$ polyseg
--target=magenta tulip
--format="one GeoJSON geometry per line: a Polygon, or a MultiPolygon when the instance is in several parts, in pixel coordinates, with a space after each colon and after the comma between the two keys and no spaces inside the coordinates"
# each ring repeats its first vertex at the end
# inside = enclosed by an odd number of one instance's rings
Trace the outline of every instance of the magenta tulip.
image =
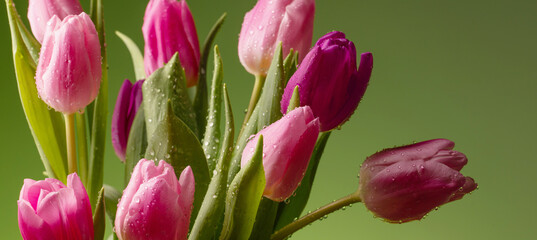
{"type": "Polygon", "coordinates": [[[25,179],[18,202],[18,218],[19,226],[23,239],[37,239],[48,240],[52,239],[65,240],[72,239],[93,240],[94,236],[92,212],[88,196],[84,187],[77,174],[73,173],[67,177],[67,187],[59,180],[48,178],[44,180],[36,181],[29,179],[25,179]]]}
{"type": "Polygon", "coordinates": [[[255,75],[266,75],[271,63],[275,49],[281,41],[284,57],[288,54],[291,48],[299,52],[299,60],[302,60],[307,53],[311,45],[313,30],[313,24],[315,9],[315,0],[259,0],[253,9],[245,15],[239,39],[238,50],[240,61],[247,71],[255,75]]]}
{"type": "Polygon", "coordinates": [[[78,15],[69,15],[61,21],[57,16],[52,17],[48,23],[40,53],[40,56],[36,74],[36,84],[39,95],[42,100],[57,111],[67,114],[71,114],[84,109],[90,103],[94,100],[98,93],[100,85],[101,75],[101,50],[97,32],[93,23],[86,13],[82,13],[78,15]]]}
{"type": "Polygon", "coordinates": [[[472,178],[463,176],[460,171],[467,162],[466,155],[453,150],[454,142],[444,139],[436,139],[405,146],[381,151],[367,158],[362,165],[360,173],[360,195],[365,205],[373,214],[390,222],[401,223],[421,219],[429,212],[439,206],[452,201],[460,199],[466,194],[476,189],[477,185],[472,178]]]}
{"type": "Polygon", "coordinates": [[[160,161],[156,167],[153,161],[141,159],[135,167],[128,185],[124,191],[118,206],[115,222],[115,231],[119,239],[124,240],[160,239],[179,240],[186,239],[189,228],[189,224],[193,201],[195,184],[193,172],[190,167],[185,168],[178,181],[172,166],[164,161],[160,161]]]}
{"type": "Polygon", "coordinates": [[[242,155],[241,166],[244,167],[254,154],[254,149],[260,135],[263,135],[263,164],[265,173],[266,185],[263,195],[272,200],[281,202],[290,197],[300,183],[305,173],[319,133],[319,124],[318,119],[314,117],[311,109],[307,105],[293,110],[277,121],[262,130],[247,143],[242,155]]]}
{"type": "Polygon", "coordinates": [[[134,85],[127,79],[126,79],[120,89],[118,95],[112,117],[111,128],[112,143],[116,154],[122,162],[125,160],[125,156],[128,138],[131,129],[132,123],[142,102],[143,97],[142,92],[142,85],[144,80],[137,81],[134,85]]]}
{"type": "Polygon", "coordinates": [[[32,32],[37,40],[42,43],[47,25],[47,23],[55,14],[62,21],[66,16],[71,15],[77,15],[83,12],[82,7],[78,0],[29,0],[28,17],[30,25],[32,32]]]}
{"type": "Polygon", "coordinates": [[[191,87],[197,84],[199,67],[200,54],[198,38],[193,17],[185,0],[175,1],[177,0],[150,0],[145,12],[144,21],[142,29],[145,42],[145,48],[144,63],[147,76],[149,75],[169,61],[174,54],[178,51],[181,64],[184,69],[186,77],[187,87],[191,87]]]}
{"type": "Polygon", "coordinates": [[[370,79],[373,63],[372,53],[362,53],[359,69],[356,68],[356,50],[353,43],[345,38],[345,34],[341,32],[331,32],[320,38],[290,79],[285,89],[281,102],[281,111],[285,114],[295,86],[299,86],[300,104],[310,106],[315,116],[319,118],[321,127],[321,131],[329,131],[343,124],[353,114],[364,94],[370,79]]]}

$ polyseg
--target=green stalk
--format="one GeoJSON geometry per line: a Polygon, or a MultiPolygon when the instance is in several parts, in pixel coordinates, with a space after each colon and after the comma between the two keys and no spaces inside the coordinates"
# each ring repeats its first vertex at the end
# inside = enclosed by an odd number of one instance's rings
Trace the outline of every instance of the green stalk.
{"type": "Polygon", "coordinates": [[[331,213],[342,208],[354,203],[361,202],[361,199],[358,191],[357,191],[349,195],[333,202],[322,207],[293,222],[274,233],[271,237],[271,240],[282,240],[307,225],[317,220],[322,218],[331,213]]]}
{"type": "Polygon", "coordinates": [[[76,148],[75,136],[74,115],[75,114],[64,114],[66,131],[67,154],[68,158],[68,172],[69,174],[77,172],[76,148]]]}
{"type": "Polygon", "coordinates": [[[87,145],[86,122],[86,117],[84,113],[77,113],[75,114],[77,134],[78,150],[79,167],[80,169],[79,171],[81,179],[85,186],[87,186],[88,166],[88,157],[87,159],[88,151],[87,145]]]}
{"type": "Polygon", "coordinates": [[[260,97],[264,84],[266,77],[267,76],[257,75],[255,77],[255,81],[250,100],[248,108],[240,131],[239,136],[242,134],[243,130],[252,114],[253,111],[260,97]]]}

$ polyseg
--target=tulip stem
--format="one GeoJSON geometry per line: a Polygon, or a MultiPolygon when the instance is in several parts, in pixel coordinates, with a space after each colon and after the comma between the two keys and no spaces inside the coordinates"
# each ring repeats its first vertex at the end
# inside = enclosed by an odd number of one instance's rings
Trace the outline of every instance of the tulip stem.
{"type": "Polygon", "coordinates": [[[75,137],[75,133],[74,114],[64,114],[66,131],[67,154],[68,160],[68,174],[72,173],[77,172],[76,148],[75,137]]]}
{"type": "Polygon", "coordinates": [[[80,177],[83,183],[87,186],[88,163],[87,155],[88,151],[87,146],[86,121],[86,117],[84,113],[76,113],[75,117],[76,119],[77,137],[79,154],[78,154],[80,173],[80,177]]]}
{"type": "Polygon", "coordinates": [[[347,206],[354,203],[361,202],[361,199],[358,191],[335,201],[324,206],[310,213],[280,229],[271,236],[270,240],[282,240],[307,225],[317,220],[322,218],[331,213],[337,210],[347,206]]]}
{"type": "Polygon", "coordinates": [[[241,132],[242,134],[242,130],[246,125],[260,97],[265,80],[266,77],[261,75],[255,75],[255,83],[252,92],[248,108],[242,125],[241,132]]]}

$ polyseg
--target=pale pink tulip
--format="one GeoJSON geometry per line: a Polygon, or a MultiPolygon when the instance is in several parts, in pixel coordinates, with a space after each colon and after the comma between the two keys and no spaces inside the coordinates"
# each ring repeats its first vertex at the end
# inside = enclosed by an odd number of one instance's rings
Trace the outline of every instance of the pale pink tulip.
{"type": "Polygon", "coordinates": [[[128,185],[124,191],[118,206],[115,222],[115,231],[119,239],[126,240],[158,239],[181,240],[186,239],[189,227],[190,216],[193,204],[195,183],[193,173],[190,167],[185,168],[178,181],[172,166],[164,161],[160,161],[156,167],[153,161],[141,159],[135,167],[128,185]]]}
{"type": "Polygon", "coordinates": [[[94,24],[86,13],[82,13],[78,15],[70,15],[62,20],[55,16],[50,19],[45,33],[36,74],[36,84],[39,95],[42,100],[57,111],[67,114],[69,114],[82,110],[95,99],[99,91],[101,76],[101,50],[98,36],[94,24]]]}
{"type": "Polygon", "coordinates": [[[286,57],[291,48],[299,52],[299,62],[307,53],[311,45],[313,30],[313,24],[315,9],[315,0],[259,0],[252,10],[245,15],[240,34],[238,48],[238,52],[240,61],[247,71],[255,75],[266,75],[271,63],[275,49],[281,41],[283,54],[286,57]]]}
{"type": "Polygon", "coordinates": [[[263,164],[265,173],[266,185],[264,192],[264,196],[272,200],[281,202],[290,197],[296,189],[301,181],[305,173],[319,133],[319,123],[318,119],[314,117],[311,109],[307,105],[293,110],[277,121],[262,130],[248,142],[243,152],[240,166],[244,167],[253,155],[259,136],[263,134],[263,164]]]}
{"type": "Polygon", "coordinates": [[[45,31],[47,26],[47,22],[55,15],[62,21],[66,16],[71,15],[77,15],[83,12],[82,7],[78,0],[29,0],[28,17],[30,25],[32,32],[38,41],[42,43],[45,31]]]}

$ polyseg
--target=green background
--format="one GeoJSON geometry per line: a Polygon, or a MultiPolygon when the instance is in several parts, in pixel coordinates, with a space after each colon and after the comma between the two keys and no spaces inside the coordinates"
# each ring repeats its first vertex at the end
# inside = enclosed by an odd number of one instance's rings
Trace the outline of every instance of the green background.
{"type": "MultiPolygon", "coordinates": [[[[313,224],[293,235],[293,239],[536,239],[537,190],[535,186],[537,171],[536,147],[537,121],[537,1],[477,0],[464,1],[388,0],[369,1],[361,0],[325,0],[316,2],[314,40],[331,30],[342,30],[356,45],[359,52],[371,51],[374,56],[374,69],[369,88],[357,111],[341,130],[333,133],[324,155],[307,210],[312,210],[357,189],[359,166],[363,159],[381,149],[434,138],[448,138],[458,143],[455,149],[466,154],[470,161],[462,172],[474,178],[480,185],[479,189],[462,200],[443,206],[423,220],[400,225],[387,223],[375,218],[360,204],[332,214],[325,220],[313,224]]],[[[0,138],[1,166],[0,231],[2,239],[19,239],[16,202],[24,178],[42,179],[43,168],[27,125],[19,98],[14,74],[7,17],[4,6],[0,13],[0,47],[2,82],[0,108],[2,112],[0,138]]],[[[220,45],[225,71],[224,81],[228,84],[236,118],[242,118],[253,83],[253,77],[246,73],[238,61],[237,42],[243,16],[255,4],[255,0],[189,0],[189,4],[196,22],[200,39],[204,39],[210,27],[222,12],[228,12],[228,18],[215,43],[220,45]]],[[[146,1],[104,0],[108,48],[110,91],[109,110],[113,109],[118,89],[124,78],[134,78],[131,61],[126,48],[114,34],[117,29],[132,37],[142,47],[141,27],[146,1]]],[[[107,136],[105,183],[121,187],[123,175],[122,165],[115,155],[107,136]]],[[[21,15],[26,16],[27,0],[15,0],[21,15]]],[[[83,5],[87,11],[88,0],[83,0],[83,5]]]]}

